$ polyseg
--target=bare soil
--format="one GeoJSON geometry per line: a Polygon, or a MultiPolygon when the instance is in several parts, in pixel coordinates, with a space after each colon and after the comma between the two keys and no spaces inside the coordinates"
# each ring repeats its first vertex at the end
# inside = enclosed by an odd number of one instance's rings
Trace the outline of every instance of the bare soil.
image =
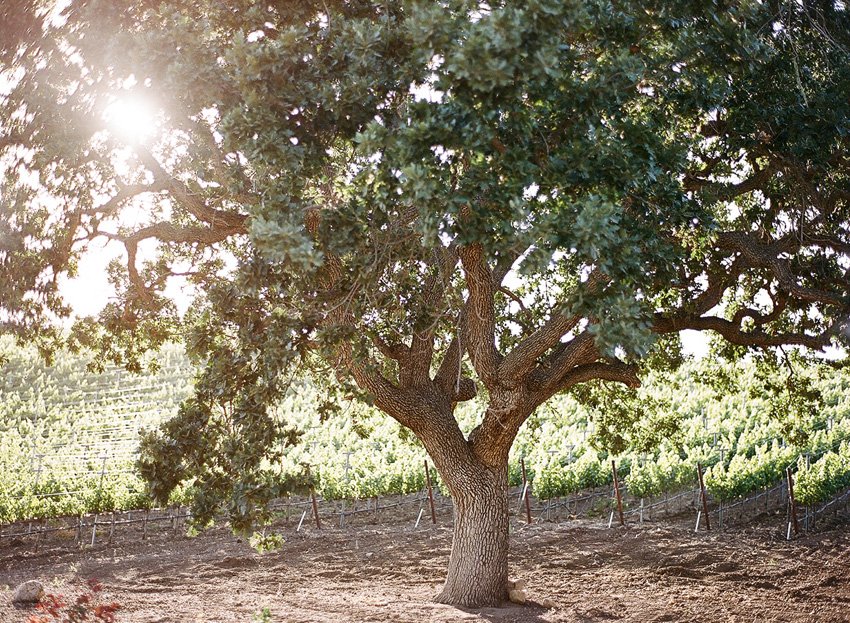
{"type": "Polygon", "coordinates": [[[29,578],[43,581],[49,592],[77,595],[86,579],[96,576],[106,587],[105,597],[122,603],[118,623],[250,623],[264,606],[270,609],[273,622],[447,622],[480,620],[523,623],[618,621],[730,621],[850,622],[850,526],[846,523],[786,542],[775,526],[694,534],[691,528],[669,522],[609,529],[597,519],[515,526],[511,537],[512,575],[528,581],[529,605],[467,611],[434,603],[447,563],[452,534],[447,521],[436,527],[405,524],[294,530],[293,526],[281,530],[287,540],[279,550],[261,555],[220,526],[196,538],[178,537],[164,528],[144,540],[135,532],[116,534],[116,544],[79,548],[62,532],[42,541],[37,553],[32,540],[0,541],[0,623],[22,623],[32,611],[11,606],[13,587],[29,578]],[[547,597],[555,603],[554,609],[540,606],[547,597]]]}

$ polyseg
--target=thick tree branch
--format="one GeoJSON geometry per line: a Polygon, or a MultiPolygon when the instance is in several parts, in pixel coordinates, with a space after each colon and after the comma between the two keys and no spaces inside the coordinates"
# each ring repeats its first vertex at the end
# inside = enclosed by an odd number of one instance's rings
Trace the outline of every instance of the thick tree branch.
{"type": "Polygon", "coordinates": [[[731,266],[725,270],[716,269],[707,275],[708,284],[705,290],[698,295],[688,305],[694,315],[702,315],[721,303],[724,294],[729,286],[733,285],[746,268],[745,262],[739,257],[733,261],[731,266]]]}
{"type": "Polygon", "coordinates": [[[558,348],[534,369],[525,385],[511,389],[501,387],[490,394],[490,405],[480,425],[469,437],[478,456],[486,462],[498,462],[509,449],[519,429],[534,409],[555,394],[568,388],[576,383],[597,378],[622,382],[634,387],[639,384],[636,368],[617,362],[598,362],[600,356],[591,333],[586,331],[558,348]]]}
{"type": "Polygon", "coordinates": [[[462,311],[456,324],[456,333],[452,338],[444,354],[439,367],[434,377],[435,384],[441,388],[447,396],[453,396],[457,391],[457,387],[461,379],[462,362],[465,351],[465,329],[464,312],[462,311]]]}
{"type": "Polygon", "coordinates": [[[407,359],[409,355],[409,349],[402,344],[397,343],[389,344],[384,339],[377,335],[373,334],[370,338],[372,342],[384,357],[400,362],[407,359]]]}
{"type": "MultiPolygon", "coordinates": [[[[441,473],[450,473],[460,470],[471,461],[472,455],[461,430],[453,414],[452,405],[435,385],[429,385],[406,388],[395,385],[384,377],[378,370],[377,364],[361,354],[355,357],[353,346],[356,340],[344,340],[336,347],[337,361],[330,362],[335,368],[350,375],[361,389],[369,393],[377,407],[417,435],[436,462],[441,473]]],[[[339,308],[326,319],[326,324],[342,322],[352,326],[351,318],[345,319],[343,308],[339,308]]]]}
{"type": "Polygon", "coordinates": [[[622,383],[634,389],[640,385],[636,367],[617,361],[612,362],[595,362],[578,365],[566,371],[557,379],[530,393],[511,392],[509,401],[492,403],[481,424],[470,436],[470,440],[477,455],[484,460],[496,463],[508,452],[519,429],[535,408],[559,392],[564,391],[577,384],[593,380],[602,380],[622,383]]]}
{"type": "Polygon", "coordinates": [[[413,332],[410,348],[410,357],[406,367],[405,376],[412,385],[421,385],[429,381],[434,352],[436,330],[441,318],[445,312],[446,302],[445,293],[449,290],[451,278],[458,261],[457,247],[453,244],[435,249],[431,266],[432,272],[424,284],[420,318],[415,319],[420,326],[413,332]]]}
{"type": "Polygon", "coordinates": [[[631,388],[636,388],[640,386],[637,367],[617,361],[610,363],[598,362],[579,366],[570,371],[562,377],[554,393],[566,390],[580,383],[595,380],[601,380],[621,383],[631,388]]]}
{"type": "Polygon", "coordinates": [[[721,233],[717,242],[719,248],[739,253],[751,266],[767,268],[773,272],[778,281],[780,286],[796,298],[812,303],[824,303],[844,308],[848,303],[846,298],[827,291],[803,286],[798,283],[788,260],[779,258],[780,253],[788,253],[791,249],[798,247],[800,243],[789,238],[772,244],[765,244],[746,232],[735,231],[721,233]]]}
{"type": "Polygon", "coordinates": [[[162,180],[156,180],[150,184],[132,184],[121,186],[114,196],[101,205],[88,209],[79,211],[80,215],[93,216],[100,215],[106,217],[116,215],[124,203],[129,200],[146,193],[157,193],[169,190],[168,184],[162,180]]]}
{"type": "Polygon", "coordinates": [[[695,176],[686,176],[683,185],[686,190],[693,191],[699,191],[707,193],[717,200],[728,201],[747,193],[762,189],[776,170],[769,166],[755,172],[749,178],[737,183],[727,183],[715,182],[695,176]]]}
{"type": "MultiPolygon", "coordinates": [[[[410,355],[409,347],[402,345],[389,345],[378,336],[364,337],[345,300],[336,302],[326,314],[321,324],[324,328],[343,328],[351,336],[343,339],[333,346],[334,356],[328,363],[342,374],[349,375],[361,389],[371,395],[376,406],[404,426],[413,431],[431,452],[435,443],[450,444],[454,449],[454,456],[467,461],[471,456],[462,432],[453,415],[451,399],[433,383],[413,387],[394,384],[382,374],[380,366],[369,354],[370,350],[367,339],[385,356],[399,361],[401,367],[410,355]]],[[[343,298],[348,294],[340,294],[336,287],[344,273],[343,264],[339,257],[326,254],[321,284],[325,292],[331,295],[336,291],[343,298]]],[[[444,470],[459,466],[440,465],[444,470]]]]}
{"type": "Polygon", "coordinates": [[[492,273],[486,262],[481,244],[476,243],[460,249],[459,254],[464,269],[469,296],[464,317],[468,326],[465,348],[469,354],[476,372],[484,384],[491,390],[498,386],[498,367],[501,356],[495,345],[494,281],[492,273]]]}
{"type": "Polygon", "coordinates": [[[145,240],[154,239],[160,242],[173,243],[183,243],[211,245],[221,242],[235,235],[242,233],[241,228],[229,228],[223,227],[217,228],[198,226],[181,227],[169,222],[161,222],[141,228],[128,235],[123,235],[100,231],[93,232],[91,236],[98,236],[117,241],[123,244],[127,253],[127,264],[129,280],[139,297],[146,302],[152,300],[153,293],[148,285],[144,281],[137,269],[137,254],[138,244],[145,240]]]}
{"type": "Polygon", "coordinates": [[[741,325],[744,318],[748,317],[752,319],[757,326],[762,326],[777,319],[787,307],[789,299],[786,293],[780,291],[775,298],[772,296],[773,308],[769,313],[763,314],[756,310],[746,307],[740,309],[736,311],[731,321],[735,325],[741,325]]]}
{"type": "Polygon", "coordinates": [[[527,244],[516,244],[509,248],[504,250],[498,259],[494,268],[492,276],[494,285],[497,289],[501,285],[505,278],[512,268],[514,264],[528,249],[531,246],[527,244]]]}
{"type": "Polygon", "coordinates": [[[653,327],[653,331],[660,334],[679,332],[683,330],[713,330],[731,343],[742,346],[761,347],[761,348],[788,345],[799,345],[815,350],[819,350],[830,345],[831,339],[837,334],[838,324],[834,325],[818,335],[809,335],[801,333],[789,333],[769,334],[760,329],[752,331],[745,331],[739,326],[728,320],[713,316],[704,317],[689,315],[684,315],[669,317],[662,314],[656,314],[653,327]]]}
{"type": "Polygon", "coordinates": [[[199,220],[213,227],[222,227],[236,230],[243,234],[247,231],[246,224],[248,216],[244,214],[216,209],[207,206],[199,196],[191,191],[186,185],[172,176],[165,170],[151,153],[146,150],[140,148],[139,153],[143,164],[153,173],[156,183],[164,185],[177,202],[193,216],[199,220]]]}
{"type": "Polygon", "coordinates": [[[594,336],[586,329],[570,341],[560,346],[533,370],[528,379],[529,390],[535,393],[554,394],[562,383],[561,379],[572,369],[596,361],[600,356],[595,344],[594,336]]]}
{"type": "MultiPolygon", "coordinates": [[[[582,318],[581,314],[567,314],[559,312],[554,312],[550,319],[533,333],[518,344],[500,363],[498,372],[500,382],[506,387],[515,387],[523,382],[528,374],[532,371],[537,364],[538,358],[557,345],[563,337],[576,327],[582,318]]],[[[597,292],[605,281],[604,275],[599,271],[593,271],[587,280],[579,286],[589,294],[597,292]]]]}

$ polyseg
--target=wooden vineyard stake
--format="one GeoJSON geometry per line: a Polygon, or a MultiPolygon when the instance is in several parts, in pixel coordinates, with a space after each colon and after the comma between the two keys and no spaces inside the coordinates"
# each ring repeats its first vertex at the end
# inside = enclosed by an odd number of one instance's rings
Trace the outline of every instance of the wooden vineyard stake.
{"type": "Polygon", "coordinates": [[[530,504],[528,490],[528,484],[526,467],[524,462],[524,458],[521,458],[521,463],[523,482],[523,495],[526,511],[527,523],[530,524],[532,523],[530,504]]]}
{"type": "Polygon", "coordinates": [[[613,481],[619,517],[620,525],[625,526],[624,514],[623,513],[621,492],[620,491],[618,477],[615,460],[611,460],[612,466],[613,481]]]}
{"type": "Polygon", "coordinates": [[[710,521],[707,503],[707,499],[704,482],[703,474],[703,470],[699,462],[697,466],[698,479],[700,487],[700,492],[703,514],[705,518],[706,530],[711,531],[710,521]]]}
{"type": "MultiPolygon", "coordinates": [[[[99,480],[98,491],[98,505],[102,504],[103,484],[108,456],[105,453],[102,457],[102,467],[99,480]]],[[[96,534],[98,519],[98,513],[96,512],[94,516],[91,541],[90,543],[93,548],[96,542],[96,534]]]]}
{"type": "MultiPolygon", "coordinates": [[[[814,519],[813,508],[809,505],[805,505],[805,512],[804,529],[806,532],[810,531],[813,527],[813,523],[814,519]]],[[[807,470],[811,465],[811,461],[810,454],[806,452],[805,457],[805,463],[807,470]]]]}
{"type": "Polygon", "coordinates": [[[786,471],[787,483],[789,499],[790,515],[790,524],[793,528],[794,534],[799,534],[799,525],[797,519],[797,511],[793,488],[793,477],[791,473],[791,468],[787,466],[786,471]]]}
{"type": "Polygon", "coordinates": [[[427,460],[425,460],[424,463],[428,496],[429,500],[430,510],[432,521],[433,524],[436,525],[436,521],[435,506],[434,502],[432,485],[429,468],[427,460]]]}
{"type": "Polygon", "coordinates": [[[113,511],[111,515],[111,520],[109,534],[108,539],[108,543],[111,545],[113,542],[115,527],[116,518],[115,517],[115,511],[113,511]]]}
{"type": "Polygon", "coordinates": [[[313,511],[314,516],[317,529],[321,529],[321,526],[319,514],[317,502],[314,489],[311,487],[311,499],[313,511]]]}
{"type": "MultiPolygon", "coordinates": [[[[725,529],[724,524],[724,516],[723,501],[721,497],[718,502],[718,528],[721,532],[725,529]]],[[[720,464],[725,466],[724,459],[726,449],[722,447],[718,449],[720,457],[720,464]]]]}
{"type": "MultiPolygon", "coordinates": [[[[38,467],[36,473],[34,489],[37,490],[40,481],[40,477],[42,472],[42,464],[44,456],[43,454],[38,454],[38,467]]],[[[39,541],[41,534],[42,533],[38,532],[36,533],[35,550],[38,553],[39,541]]]]}

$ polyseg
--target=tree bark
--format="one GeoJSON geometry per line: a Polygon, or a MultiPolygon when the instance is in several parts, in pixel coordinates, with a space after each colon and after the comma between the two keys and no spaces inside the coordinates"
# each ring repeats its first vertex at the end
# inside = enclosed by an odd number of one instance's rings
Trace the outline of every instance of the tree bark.
{"type": "Polygon", "coordinates": [[[505,464],[494,468],[478,464],[472,469],[444,477],[451,491],[454,507],[454,523],[453,540],[446,581],[442,591],[437,598],[438,602],[465,607],[496,606],[507,600],[509,530],[507,494],[508,488],[506,459],[505,464]]]}

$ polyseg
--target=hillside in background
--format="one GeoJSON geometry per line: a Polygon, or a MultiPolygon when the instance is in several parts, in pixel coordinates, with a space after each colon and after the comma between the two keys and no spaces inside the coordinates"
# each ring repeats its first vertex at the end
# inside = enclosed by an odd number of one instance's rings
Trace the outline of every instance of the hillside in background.
{"type": "MultiPolygon", "coordinates": [[[[788,464],[800,470],[801,494],[815,502],[849,483],[850,457],[845,440],[850,436],[850,377],[825,367],[799,369],[796,375],[821,393],[819,406],[811,408],[789,400],[757,376],[753,362],[719,365],[705,359],[687,363],[676,372],[652,375],[636,395],[593,407],[563,395],[543,407],[525,424],[514,447],[510,468],[512,485],[521,483],[520,458],[524,458],[535,496],[545,499],[574,493],[611,482],[610,461],[613,457],[632,496],[651,496],[693,485],[697,462],[707,467],[706,485],[717,499],[735,499],[779,480],[788,464]],[[629,428],[607,426],[614,413],[636,408],[629,428]]],[[[54,366],[46,366],[34,349],[20,349],[5,339],[0,347],[7,360],[0,373],[0,522],[151,506],[134,466],[140,430],[154,427],[172,415],[191,392],[193,369],[182,349],[174,345],[157,354],[158,370],[140,376],[113,367],[99,374],[88,371],[86,355],[60,354],[54,366]]],[[[271,476],[289,473],[309,464],[319,494],[329,499],[349,499],[418,491],[424,486],[424,449],[392,420],[359,403],[343,402],[338,413],[323,421],[319,408],[325,398],[308,380],[296,380],[276,414],[303,433],[300,445],[286,449],[280,462],[266,465],[271,476]]],[[[473,402],[460,407],[463,430],[471,431],[480,416],[480,405],[473,402]]],[[[174,502],[187,501],[190,487],[176,492],[174,502]]]]}

